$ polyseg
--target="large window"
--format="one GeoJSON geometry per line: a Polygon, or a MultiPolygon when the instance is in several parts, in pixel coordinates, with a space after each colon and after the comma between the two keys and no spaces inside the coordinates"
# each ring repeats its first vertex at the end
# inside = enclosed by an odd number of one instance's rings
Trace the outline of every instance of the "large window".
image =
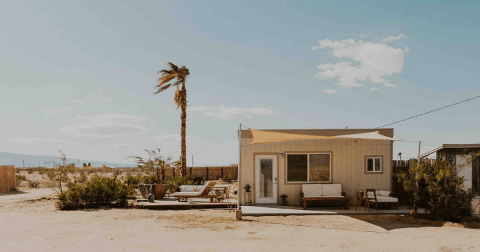
{"type": "Polygon", "coordinates": [[[331,182],[331,153],[313,153],[311,154],[287,154],[287,182],[331,182]]]}
{"type": "Polygon", "coordinates": [[[366,157],[366,173],[382,173],[382,157],[366,157]]]}

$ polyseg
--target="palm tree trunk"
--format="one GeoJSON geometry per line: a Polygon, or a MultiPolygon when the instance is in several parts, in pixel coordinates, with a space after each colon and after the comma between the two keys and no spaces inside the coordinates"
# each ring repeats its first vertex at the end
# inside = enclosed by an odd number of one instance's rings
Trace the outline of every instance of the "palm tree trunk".
{"type": "Polygon", "coordinates": [[[184,179],[187,175],[186,162],[186,122],[187,113],[186,115],[187,103],[187,95],[185,85],[182,85],[181,95],[182,99],[181,104],[181,152],[181,175],[184,179]]]}

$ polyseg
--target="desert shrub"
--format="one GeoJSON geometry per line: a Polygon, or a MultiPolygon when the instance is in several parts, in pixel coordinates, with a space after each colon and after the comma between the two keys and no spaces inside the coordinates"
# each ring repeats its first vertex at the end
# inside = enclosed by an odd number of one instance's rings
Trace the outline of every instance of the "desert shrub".
{"type": "Polygon", "coordinates": [[[221,179],[226,182],[231,183],[233,179],[233,176],[231,175],[226,175],[221,179]]]}
{"type": "Polygon", "coordinates": [[[26,181],[27,180],[25,176],[23,175],[16,175],[16,185],[18,186],[20,185],[22,181],[26,181]]]}
{"type": "Polygon", "coordinates": [[[28,180],[28,187],[33,188],[38,188],[40,184],[40,181],[36,181],[28,180]]]}
{"type": "Polygon", "coordinates": [[[28,174],[32,174],[33,173],[33,169],[28,169],[28,174]]]}
{"type": "Polygon", "coordinates": [[[125,180],[125,184],[128,186],[132,186],[130,185],[136,186],[141,182],[142,178],[142,176],[140,175],[132,176],[128,174],[127,175],[127,176],[125,180]]]}
{"type": "Polygon", "coordinates": [[[86,182],[82,184],[68,183],[66,191],[61,192],[58,196],[59,201],[57,203],[57,207],[62,210],[66,210],[86,208],[115,207],[123,207],[127,206],[127,197],[133,193],[134,186],[128,186],[116,177],[112,178],[97,176],[99,175],[95,175],[86,182]]]}
{"type": "Polygon", "coordinates": [[[79,175],[76,179],[77,182],[80,183],[84,183],[88,180],[88,176],[82,169],[79,173],[79,175]]]}
{"type": "Polygon", "coordinates": [[[205,180],[204,177],[200,176],[192,175],[188,175],[186,179],[186,183],[189,185],[198,185],[203,184],[205,180]]]}
{"type": "Polygon", "coordinates": [[[116,170],[115,168],[113,172],[114,176],[118,176],[122,174],[122,171],[121,170],[117,168],[116,170]]]}
{"type": "Polygon", "coordinates": [[[463,168],[451,164],[447,161],[440,160],[435,163],[422,162],[418,165],[414,164],[409,174],[417,174],[414,179],[409,179],[406,174],[400,174],[399,181],[403,180],[405,190],[412,192],[416,201],[416,206],[424,208],[429,214],[431,219],[453,221],[458,221],[460,217],[470,214],[470,205],[472,198],[472,193],[470,189],[466,191],[463,188],[464,179],[457,174],[463,168]]]}
{"type": "Polygon", "coordinates": [[[47,178],[45,182],[46,187],[50,188],[55,191],[57,195],[63,192],[63,184],[61,183],[66,183],[70,182],[70,178],[68,176],[69,173],[71,173],[74,167],[74,164],[68,164],[66,163],[67,159],[65,154],[64,153],[60,151],[60,158],[62,162],[60,163],[53,162],[54,166],[54,168],[49,169],[47,172],[47,178]]]}

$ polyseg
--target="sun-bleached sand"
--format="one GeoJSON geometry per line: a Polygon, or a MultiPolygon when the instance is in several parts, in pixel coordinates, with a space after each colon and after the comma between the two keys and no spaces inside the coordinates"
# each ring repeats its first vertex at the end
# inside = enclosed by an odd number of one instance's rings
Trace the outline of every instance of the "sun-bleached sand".
{"type": "Polygon", "coordinates": [[[139,209],[112,209],[72,211],[62,211],[56,210],[51,189],[26,189],[21,192],[0,195],[0,251],[195,251],[368,251],[480,251],[480,226],[476,223],[466,225],[436,222],[414,219],[409,216],[326,216],[246,217],[241,221],[235,221],[235,212],[227,210],[160,211],[139,209]]]}

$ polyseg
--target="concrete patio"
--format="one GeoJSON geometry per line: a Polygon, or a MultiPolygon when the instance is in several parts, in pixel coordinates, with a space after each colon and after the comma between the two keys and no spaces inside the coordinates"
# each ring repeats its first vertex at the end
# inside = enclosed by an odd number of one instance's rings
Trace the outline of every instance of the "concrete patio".
{"type": "Polygon", "coordinates": [[[198,209],[221,208],[236,208],[237,204],[235,198],[228,198],[221,200],[217,202],[210,202],[210,200],[205,198],[194,198],[193,204],[186,201],[179,201],[175,198],[171,197],[165,197],[160,200],[155,200],[154,203],[150,203],[145,199],[137,199],[135,207],[138,208],[150,209],[161,210],[181,210],[198,209]]]}
{"type": "MultiPolygon", "coordinates": [[[[242,206],[241,208],[243,216],[277,216],[300,215],[381,215],[385,214],[392,215],[405,215],[410,214],[410,209],[406,206],[399,206],[399,209],[387,208],[377,210],[379,211],[373,209],[369,210],[365,210],[363,206],[358,207],[356,212],[354,209],[354,205],[350,207],[350,210],[346,210],[341,207],[310,207],[305,210],[303,208],[294,206],[266,205],[258,205],[256,206],[242,206]]],[[[423,209],[419,209],[419,213],[423,213],[425,211],[423,209]]]]}

